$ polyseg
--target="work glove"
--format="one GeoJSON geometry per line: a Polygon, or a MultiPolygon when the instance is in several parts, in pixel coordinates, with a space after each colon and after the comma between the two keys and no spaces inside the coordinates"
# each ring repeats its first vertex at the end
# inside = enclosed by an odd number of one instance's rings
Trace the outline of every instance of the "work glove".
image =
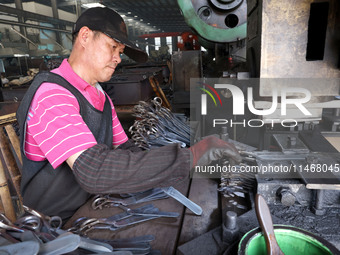
{"type": "Polygon", "coordinates": [[[189,148],[191,150],[193,157],[193,166],[204,166],[208,165],[213,161],[226,157],[236,162],[237,163],[241,163],[242,159],[238,151],[233,144],[224,141],[214,136],[209,136],[195,144],[189,148]]]}

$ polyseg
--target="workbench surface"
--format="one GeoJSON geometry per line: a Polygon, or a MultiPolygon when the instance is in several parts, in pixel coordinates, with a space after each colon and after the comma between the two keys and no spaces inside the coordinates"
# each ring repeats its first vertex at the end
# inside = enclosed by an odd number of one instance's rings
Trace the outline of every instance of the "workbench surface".
{"type": "MultiPolygon", "coordinates": [[[[220,225],[220,213],[218,207],[218,200],[217,183],[215,180],[203,178],[194,178],[172,186],[187,196],[193,201],[201,206],[203,210],[203,214],[198,216],[191,212],[178,202],[172,198],[163,199],[129,206],[131,208],[136,208],[151,203],[161,211],[172,212],[176,212],[181,215],[176,218],[161,218],[152,220],[128,227],[123,228],[117,231],[99,230],[90,231],[87,235],[91,238],[106,239],[130,238],[147,235],[153,235],[156,239],[150,243],[153,250],[159,250],[164,255],[176,254],[177,247],[220,225]]],[[[94,210],[91,208],[92,198],[83,207],[79,209],[69,221],[65,224],[64,228],[70,227],[73,221],[80,217],[105,218],[123,212],[121,208],[105,208],[101,210],[94,210]]]]}

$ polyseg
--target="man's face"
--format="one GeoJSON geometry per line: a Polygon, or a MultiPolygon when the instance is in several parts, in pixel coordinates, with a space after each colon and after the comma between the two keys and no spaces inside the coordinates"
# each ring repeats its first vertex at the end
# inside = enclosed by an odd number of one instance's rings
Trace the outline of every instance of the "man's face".
{"type": "Polygon", "coordinates": [[[91,42],[86,52],[89,66],[90,66],[89,71],[94,80],[98,82],[104,82],[109,80],[114,72],[116,67],[121,61],[120,55],[123,53],[125,46],[104,34],[100,32],[91,31],[92,33],[91,42]]]}

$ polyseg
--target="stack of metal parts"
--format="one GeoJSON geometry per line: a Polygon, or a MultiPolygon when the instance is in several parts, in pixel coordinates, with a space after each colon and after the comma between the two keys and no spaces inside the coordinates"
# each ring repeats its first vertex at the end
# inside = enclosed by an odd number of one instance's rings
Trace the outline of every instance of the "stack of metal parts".
{"type": "Polygon", "coordinates": [[[243,211],[243,212],[247,211],[249,206],[248,199],[250,197],[249,193],[253,193],[252,192],[256,186],[256,181],[254,173],[248,173],[238,172],[232,173],[223,173],[221,177],[221,181],[218,189],[221,193],[225,199],[223,201],[224,206],[230,210],[243,211]]]}
{"type": "Polygon", "coordinates": [[[162,101],[160,98],[156,97],[148,103],[144,101],[140,101],[139,104],[134,107],[134,112],[133,116],[137,118],[129,130],[136,145],[142,148],[149,150],[149,149],[175,143],[179,143],[183,147],[190,146],[190,126],[188,125],[176,115],[167,108],[162,106],[162,101]]]}
{"type": "MultiPolygon", "coordinates": [[[[220,187],[219,186],[219,191],[226,197],[234,197],[239,195],[239,193],[247,193],[256,186],[253,186],[256,184],[255,173],[249,173],[237,171],[238,172],[234,172],[222,173],[220,187]]],[[[236,168],[240,169],[240,166],[236,166],[236,168]]]]}
{"type": "MultiPolygon", "coordinates": [[[[254,151],[256,149],[254,148],[235,141],[228,139],[229,142],[234,144],[239,151],[242,157],[242,161],[239,165],[229,166],[233,170],[222,172],[221,177],[221,181],[218,189],[224,197],[228,199],[228,202],[241,209],[247,209],[238,202],[238,198],[245,198],[249,192],[253,191],[256,186],[256,179],[255,175],[257,174],[256,168],[252,167],[256,163],[256,159],[250,155],[251,153],[244,150],[254,151]],[[255,171],[247,171],[250,169],[255,171]]],[[[221,164],[223,165],[227,165],[230,163],[227,161],[222,161],[221,164]]]]}

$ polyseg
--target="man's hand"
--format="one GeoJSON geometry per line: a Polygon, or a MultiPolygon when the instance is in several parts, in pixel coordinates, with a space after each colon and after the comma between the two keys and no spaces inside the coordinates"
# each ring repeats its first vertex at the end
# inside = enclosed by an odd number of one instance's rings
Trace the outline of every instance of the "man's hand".
{"type": "Polygon", "coordinates": [[[209,136],[190,147],[190,149],[193,155],[193,166],[199,165],[200,166],[209,165],[212,161],[220,159],[224,157],[230,158],[238,163],[242,161],[241,157],[234,145],[224,141],[214,136],[209,136]]]}

